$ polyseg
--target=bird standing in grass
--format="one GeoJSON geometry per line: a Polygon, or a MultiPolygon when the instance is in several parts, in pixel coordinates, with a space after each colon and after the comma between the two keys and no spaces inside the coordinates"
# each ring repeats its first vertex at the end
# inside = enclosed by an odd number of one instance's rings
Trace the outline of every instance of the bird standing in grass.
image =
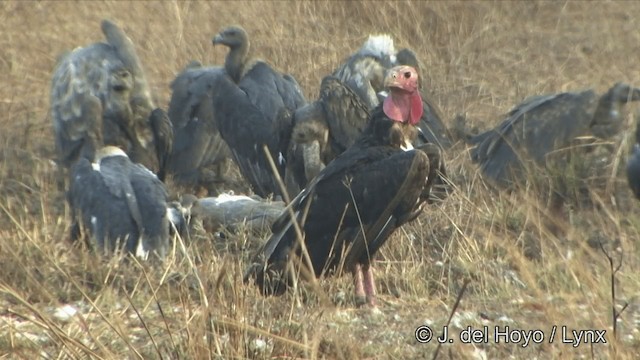
{"type": "Polygon", "coordinates": [[[65,168],[69,168],[77,160],[82,157],[92,159],[98,149],[106,145],[113,145],[122,148],[134,161],[139,162],[156,172],[163,179],[166,162],[172,148],[173,134],[172,125],[164,111],[156,107],[140,61],[137,55],[132,41],[117,25],[105,19],[101,25],[107,41],[76,49],[65,56],[59,61],[54,72],[51,85],[51,109],[58,160],[65,168]]]}
{"type": "Polygon", "coordinates": [[[121,249],[145,259],[151,254],[163,258],[169,246],[171,221],[175,223],[174,212],[169,209],[167,202],[167,193],[162,183],[153,173],[143,166],[132,162],[123,150],[113,146],[107,146],[97,151],[95,160],[92,164],[87,158],[80,158],[72,168],[71,181],[68,198],[72,212],[73,221],[71,238],[75,241],[81,237],[83,228],[90,239],[89,246],[108,253],[121,249]]]}
{"type": "Polygon", "coordinates": [[[297,82],[291,75],[278,72],[266,62],[250,57],[250,43],[246,31],[238,26],[231,26],[224,29],[212,39],[214,45],[220,44],[229,48],[224,67],[228,77],[217,84],[217,91],[213,101],[218,117],[218,125],[221,136],[229,146],[231,153],[243,176],[251,185],[255,193],[263,198],[272,195],[283,195],[265,153],[265,146],[275,164],[280,177],[284,178],[291,132],[293,126],[292,113],[307,102],[297,82]]]}
{"type": "Polygon", "coordinates": [[[290,263],[298,263],[316,277],[345,270],[354,274],[356,303],[375,305],[376,292],[372,264],[375,254],[398,227],[417,218],[429,196],[431,185],[443,169],[437,145],[427,144],[423,150],[412,148],[411,141],[417,134],[416,125],[420,120],[423,111],[416,70],[408,66],[400,66],[390,70],[383,82],[391,94],[373,112],[362,134],[351,147],[326,166],[290,204],[272,226],[273,234],[258,255],[259,260],[247,270],[245,280],[253,276],[264,294],[282,294],[295,280],[290,263]],[[294,221],[300,225],[303,241],[298,241],[294,221]],[[306,249],[310,262],[304,261],[306,249]]]}

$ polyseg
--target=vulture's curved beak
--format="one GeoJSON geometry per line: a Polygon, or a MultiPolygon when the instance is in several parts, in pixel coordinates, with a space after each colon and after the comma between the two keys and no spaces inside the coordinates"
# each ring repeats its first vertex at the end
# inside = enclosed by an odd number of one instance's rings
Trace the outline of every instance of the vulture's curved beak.
{"type": "Polygon", "coordinates": [[[218,34],[212,39],[212,43],[215,47],[215,45],[223,43],[224,38],[223,37],[221,34],[218,34]]]}

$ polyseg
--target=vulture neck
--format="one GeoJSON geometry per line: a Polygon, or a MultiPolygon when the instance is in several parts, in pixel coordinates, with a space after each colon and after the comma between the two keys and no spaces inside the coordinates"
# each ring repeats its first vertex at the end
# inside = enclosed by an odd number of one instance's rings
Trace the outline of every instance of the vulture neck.
{"type": "Polygon", "coordinates": [[[404,90],[391,87],[389,96],[384,100],[383,107],[384,113],[391,119],[395,121],[416,125],[419,122],[423,112],[422,100],[418,91],[408,92],[404,90]]]}
{"type": "Polygon", "coordinates": [[[235,83],[239,82],[244,72],[244,68],[248,59],[250,45],[248,39],[236,47],[231,49],[228,54],[225,60],[225,68],[230,77],[232,78],[235,83]]]}

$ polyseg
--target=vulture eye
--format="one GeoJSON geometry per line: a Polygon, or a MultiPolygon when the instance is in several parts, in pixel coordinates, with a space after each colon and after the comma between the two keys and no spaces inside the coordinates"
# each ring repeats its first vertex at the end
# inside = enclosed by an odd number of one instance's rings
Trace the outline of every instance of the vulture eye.
{"type": "Polygon", "coordinates": [[[408,79],[411,77],[411,72],[405,72],[404,75],[405,78],[408,79]]]}

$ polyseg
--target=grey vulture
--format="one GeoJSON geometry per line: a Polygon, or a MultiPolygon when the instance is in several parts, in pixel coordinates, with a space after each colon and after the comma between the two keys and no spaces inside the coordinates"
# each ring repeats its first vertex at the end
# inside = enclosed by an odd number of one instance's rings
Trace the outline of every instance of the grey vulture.
{"type": "Polygon", "coordinates": [[[619,132],[622,126],[621,106],[628,102],[640,100],[640,90],[618,82],[600,97],[593,89],[577,92],[567,92],[529,97],[510,111],[502,122],[493,129],[472,137],[469,142],[475,146],[471,153],[472,160],[479,165],[482,175],[498,187],[510,189],[525,182],[528,176],[547,166],[550,155],[555,151],[570,147],[575,139],[582,136],[592,136],[603,139],[609,138],[619,132]]]}
{"type": "Polygon", "coordinates": [[[292,115],[295,110],[307,102],[296,80],[290,75],[281,73],[275,70],[267,63],[250,56],[250,43],[246,31],[238,26],[231,26],[224,29],[213,38],[213,45],[221,44],[229,48],[224,67],[230,81],[224,80],[220,82],[224,89],[218,89],[214,107],[219,113],[219,131],[231,150],[232,156],[244,177],[251,185],[255,193],[262,197],[283,195],[264,150],[265,145],[276,166],[278,175],[283,179],[287,160],[289,144],[293,124],[292,115]]]}
{"type": "Polygon", "coordinates": [[[146,259],[150,254],[160,258],[164,257],[169,246],[172,223],[176,226],[181,226],[175,210],[169,207],[167,201],[167,193],[162,182],[149,170],[142,165],[132,162],[123,150],[113,146],[107,146],[97,151],[94,163],[83,157],[79,159],[72,167],[70,188],[67,194],[73,218],[71,237],[76,242],[83,234],[90,247],[107,254],[121,250],[146,259]]]}
{"type": "Polygon", "coordinates": [[[114,145],[123,149],[134,161],[139,162],[152,169],[162,178],[167,158],[171,150],[173,135],[172,126],[165,112],[155,106],[144,72],[131,40],[118,26],[107,20],[103,20],[101,26],[106,42],[95,43],[86,47],[78,48],[62,57],[54,71],[51,84],[51,109],[58,161],[67,169],[81,156],[92,160],[96,150],[105,145],[114,145]]]}
{"type": "Polygon", "coordinates": [[[219,76],[226,76],[223,67],[203,67],[198,62],[193,62],[174,79],[171,85],[172,93],[169,105],[168,114],[174,129],[173,149],[168,161],[167,170],[177,184],[194,189],[204,187],[211,195],[219,192],[219,188],[225,181],[225,174],[230,154],[229,148],[222,138],[218,129],[219,117],[213,106],[213,98],[217,92],[216,85],[219,76]]]}

